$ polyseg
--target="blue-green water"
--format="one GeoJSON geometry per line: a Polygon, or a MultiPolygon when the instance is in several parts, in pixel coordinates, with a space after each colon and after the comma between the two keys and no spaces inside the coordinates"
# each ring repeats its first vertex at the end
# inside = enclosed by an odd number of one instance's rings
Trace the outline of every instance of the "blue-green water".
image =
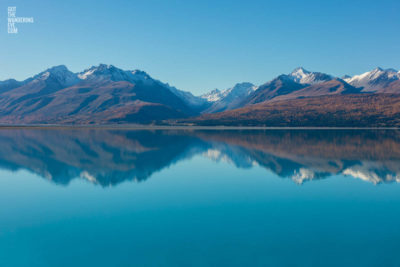
{"type": "Polygon", "coordinates": [[[174,130],[164,131],[64,129],[2,129],[0,135],[0,266],[400,266],[398,248],[400,234],[400,132],[393,130],[331,130],[205,131],[174,130]]]}

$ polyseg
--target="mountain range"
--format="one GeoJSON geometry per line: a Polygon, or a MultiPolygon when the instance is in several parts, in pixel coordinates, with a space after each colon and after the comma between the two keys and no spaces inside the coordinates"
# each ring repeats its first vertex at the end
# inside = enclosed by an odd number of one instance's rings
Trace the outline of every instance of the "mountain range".
{"type": "Polygon", "coordinates": [[[123,70],[111,65],[100,64],[77,73],[72,72],[62,65],[50,68],[34,76],[22,81],[11,79],[0,82],[0,124],[145,124],[222,125],[303,126],[400,126],[400,72],[396,70],[378,68],[360,75],[339,77],[319,72],[310,72],[301,67],[294,69],[290,74],[283,74],[259,86],[246,82],[239,83],[230,88],[223,90],[216,89],[203,95],[195,96],[189,92],[183,91],[153,78],[142,70],[123,70]]]}

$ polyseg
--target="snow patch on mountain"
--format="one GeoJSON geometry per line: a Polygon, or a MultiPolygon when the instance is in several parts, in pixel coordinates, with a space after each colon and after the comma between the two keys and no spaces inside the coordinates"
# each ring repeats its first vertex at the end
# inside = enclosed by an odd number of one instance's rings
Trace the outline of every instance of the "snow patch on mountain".
{"type": "Polygon", "coordinates": [[[314,84],[323,82],[328,81],[333,79],[333,77],[327,74],[318,72],[311,72],[307,70],[306,71],[303,67],[299,67],[295,69],[294,69],[288,76],[294,80],[296,82],[302,84],[314,84]]]}
{"type": "Polygon", "coordinates": [[[207,93],[200,96],[201,98],[205,99],[209,102],[214,102],[219,101],[222,97],[222,91],[218,89],[215,89],[207,93]]]}
{"type": "Polygon", "coordinates": [[[83,80],[95,80],[99,81],[112,79],[110,80],[115,81],[125,81],[130,82],[134,84],[141,83],[150,86],[153,84],[156,84],[166,88],[180,98],[187,104],[193,106],[199,106],[203,105],[206,101],[200,98],[195,96],[189,92],[182,91],[174,87],[153,78],[145,72],[141,70],[126,71],[118,68],[112,65],[101,64],[98,66],[94,66],[78,74],[79,78],[83,80]]]}
{"type": "Polygon", "coordinates": [[[242,82],[244,83],[239,83],[237,84],[233,87],[223,90],[215,89],[207,93],[200,96],[201,98],[205,99],[209,102],[214,102],[221,101],[227,98],[228,96],[231,100],[240,97],[245,97],[258,88],[254,84],[246,82],[242,82]]]}
{"type": "Polygon", "coordinates": [[[101,65],[91,67],[78,74],[78,77],[83,80],[88,80],[92,81],[95,80],[100,81],[104,80],[121,81],[132,81],[134,75],[131,72],[120,69],[112,65],[100,64],[101,65]]]}
{"type": "Polygon", "coordinates": [[[354,77],[349,77],[344,79],[345,81],[353,86],[358,87],[363,87],[363,92],[373,92],[378,90],[384,86],[396,80],[400,79],[400,74],[397,70],[391,69],[384,69],[377,67],[371,71],[358,75],[352,76],[354,77]]]}
{"type": "Polygon", "coordinates": [[[254,91],[258,89],[258,87],[252,84],[247,82],[237,84],[233,87],[226,89],[222,91],[216,89],[207,94],[200,96],[205,99],[210,103],[212,103],[212,105],[204,111],[205,113],[210,112],[218,112],[231,109],[238,108],[243,100],[254,91]]]}
{"type": "Polygon", "coordinates": [[[223,94],[222,92],[222,97],[226,99],[228,96],[231,100],[232,99],[240,97],[244,97],[248,96],[251,92],[255,91],[258,87],[257,88],[254,84],[247,82],[242,82],[244,83],[239,83],[234,86],[234,87],[224,90],[223,94]]]}
{"type": "Polygon", "coordinates": [[[33,82],[44,81],[49,79],[50,78],[57,82],[63,87],[68,87],[80,82],[78,75],[68,70],[68,68],[64,65],[60,65],[48,69],[43,72],[42,72],[37,75],[24,81],[24,83],[33,82]]]}

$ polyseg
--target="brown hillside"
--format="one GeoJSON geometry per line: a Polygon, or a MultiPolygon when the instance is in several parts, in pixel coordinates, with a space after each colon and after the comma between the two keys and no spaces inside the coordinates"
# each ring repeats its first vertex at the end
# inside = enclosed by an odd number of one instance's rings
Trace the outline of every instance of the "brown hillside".
{"type": "Polygon", "coordinates": [[[283,126],[348,127],[387,127],[400,126],[400,95],[392,94],[359,94],[357,95],[338,95],[326,96],[262,103],[224,112],[212,114],[206,114],[196,118],[180,120],[179,123],[192,123],[196,125],[269,126],[283,126]]]}

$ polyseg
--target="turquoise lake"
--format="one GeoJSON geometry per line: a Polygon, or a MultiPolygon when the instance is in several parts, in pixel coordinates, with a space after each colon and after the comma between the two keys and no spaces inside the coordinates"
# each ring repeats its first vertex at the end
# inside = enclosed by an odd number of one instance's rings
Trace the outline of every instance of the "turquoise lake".
{"type": "Polygon", "coordinates": [[[0,266],[400,266],[398,247],[400,238],[400,131],[394,130],[147,130],[109,129],[20,129],[0,129],[0,266]]]}

